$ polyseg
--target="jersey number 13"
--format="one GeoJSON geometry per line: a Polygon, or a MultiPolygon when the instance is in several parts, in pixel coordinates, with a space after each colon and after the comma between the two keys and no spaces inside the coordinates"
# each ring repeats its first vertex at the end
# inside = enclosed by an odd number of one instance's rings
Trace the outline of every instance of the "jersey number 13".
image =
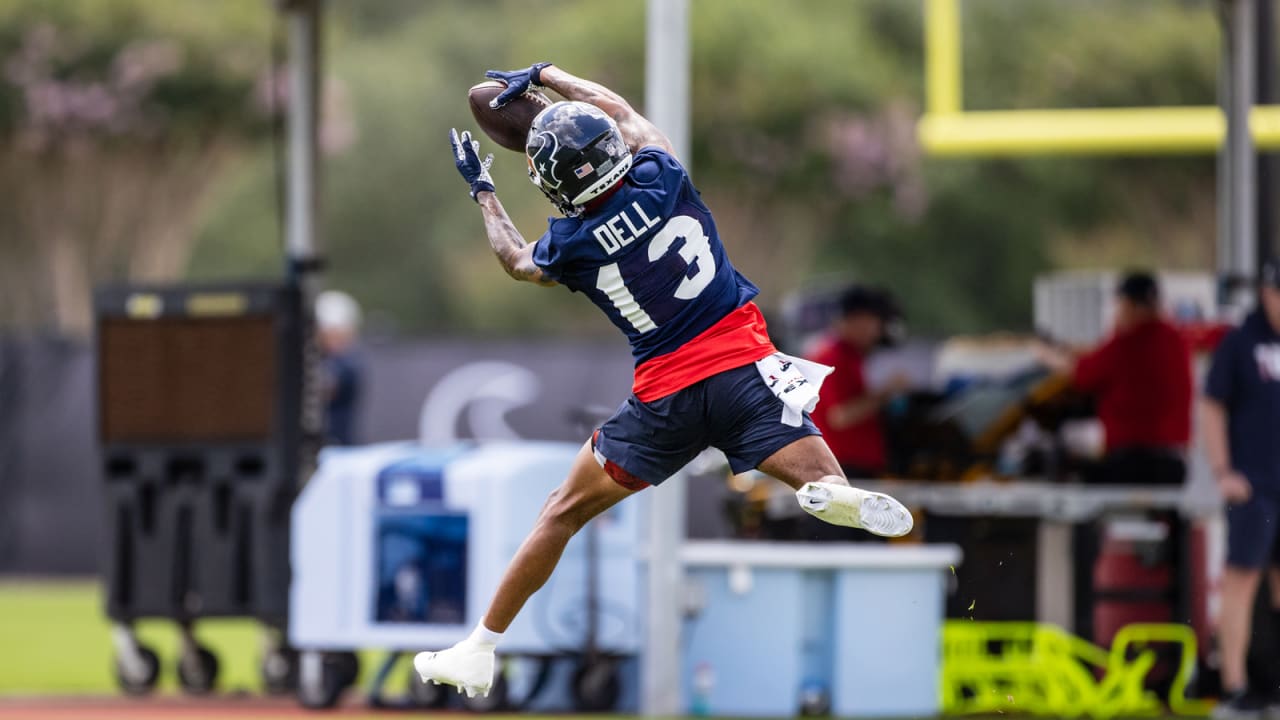
{"type": "MultiPolygon", "coordinates": [[[[704,291],[715,275],[714,259],[708,238],[698,220],[686,215],[672,216],[648,245],[648,259],[652,264],[669,252],[676,240],[683,237],[686,241],[677,252],[693,271],[679,283],[674,293],[674,300],[686,301],[694,299],[704,291]]],[[[596,287],[605,294],[625,319],[641,334],[657,329],[658,325],[627,288],[618,264],[612,263],[599,268],[596,287]]],[[[665,318],[675,313],[675,308],[669,307],[670,300],[659,303],[662,307],[651,307],[655,314],[665,318]]]]}

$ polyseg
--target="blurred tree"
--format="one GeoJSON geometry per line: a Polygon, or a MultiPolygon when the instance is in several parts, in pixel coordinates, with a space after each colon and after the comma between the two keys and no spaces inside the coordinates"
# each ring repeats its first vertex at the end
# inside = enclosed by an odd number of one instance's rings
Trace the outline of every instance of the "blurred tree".
{"type": "Polygon", "coordinates": [[[94,283],[112,279],[172,280],[184,272],[197,225],[209,193],[239,149],[269,128],[264,106],[255,107],[254,91],[269,64],[270,13],[259,0],[148,2],[144,0],[8,0],[0,13],[0,327],[54,329],[81,334],[89,328],[90,291],[94,283]]]}

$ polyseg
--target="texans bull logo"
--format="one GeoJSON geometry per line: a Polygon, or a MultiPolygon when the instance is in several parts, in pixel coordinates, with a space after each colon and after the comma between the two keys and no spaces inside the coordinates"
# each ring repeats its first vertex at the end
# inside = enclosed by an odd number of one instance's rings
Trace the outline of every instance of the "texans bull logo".
{"type": "Polygon", "coordinates": [[[558,141],[552,132],[541,132],[534,139],[541,140],[541,144],[533,155],[529,159],[531,169],[543,185],[549,189],[558,190],[564,180],[558,174],[558,164],[555,156],[558,149],[558,141]]]}

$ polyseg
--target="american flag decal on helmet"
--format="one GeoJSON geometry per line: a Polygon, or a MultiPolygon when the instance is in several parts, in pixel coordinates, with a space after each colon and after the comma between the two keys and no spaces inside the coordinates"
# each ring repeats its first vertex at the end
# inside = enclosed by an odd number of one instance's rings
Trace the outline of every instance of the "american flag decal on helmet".
{"type": "Polygon", "coordinates": [[[577,168],[574,171],[575,176],[580,179],[591,173],[594,169],[593,165],[588,162],[577,168]]]}

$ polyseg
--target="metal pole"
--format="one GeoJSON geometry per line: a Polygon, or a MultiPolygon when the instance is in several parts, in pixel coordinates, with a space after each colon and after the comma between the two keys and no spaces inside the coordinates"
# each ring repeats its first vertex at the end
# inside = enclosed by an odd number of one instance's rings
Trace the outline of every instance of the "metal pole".
{"type": "MultiPolygon", "coordinates": [[[[650,493],[647,553],[647,640],[641,668],[641,714],[648,717],[680,715],[683,710],[680,687],[680,617],[683,592],[683,571],[679,559],[679,551],[685,537],[685,480],[678,475],[650,493]]],[[[648,118],[669,137],[678,156],[688,169],[690,162],[690,112],[689,107],[690,65],[689,12],[688,0],[648,0],[647,11],[645,108],[648,118]]]]}
{"type": "Polygon", "coordinates": [[[319,32],[320,8],[317,0],[295,0],[285,6],[289,54],[288,75],[288,158],[287,171],[286,250],[288,258],[295,263],[313,262],[317,255],[316,221],[317,211],[319,72],[319,32]]]}
{"type": "Polygon", "coordinates": [[[1253,142],[1249,127],[1249,116],[1254,104],[1254,29],[1257,6],[1255,0],[1223,0],[1224,43],[1226,55],[1224,93],[1227,136],[1219,164],[1220,191],[1225,191],[1219,200],[1220,227],[1227,232],[1220,237],[1218,251],[1218,268],[1220,276],[1227,279],[1252,279],[1256,266],[1255,159],[1253,142]]]}
{"type": "Polygon", "coordinates": [[[645,100],[646,116],[667,135],[686,169],[690,161],[690,53],[688,0],[649,0],[647,6],[646,65],[646,89],[645,100]]]}
{"type": "MultiPolygon", "coordinates": [[[[1216,170],[1215,174],[1216,196],[1216,239],[1214,263],[1221,290],[1227,277],[1230,264],[1229,243],[1233,230],[1230,211],[1232,186],[1229,159],[1229,143],[1225,138],[1216,151],[1216,170]]],[[[1229,106],[1231,68],[1231,51],[1229,11],[1232,0],[1219,0],[1219,22],[1221,29],[1221,60],[1218,71],[1217,86],[1218,101],[1224,120],[1231,110],[1229,106]]],[[[1227,299],[1224,294],[1219,297],[1220,304],[1225,303],[1227,299]]]]}
{"type": "MultiPolygon", "coordinates": [[[[1275,194],[1276,166],[1277,155],[1272,152],[1258,153],[1256,168],[1256,189],[1255,201],[1257,213],[1255,267],[1260,267],[1264,259],[1273,252],[1276,228],[1275,194]]],[[[1277,100],[1275,80],[1275,21],[1273,0],[1257,0],[1255,40],[1256,104],[1261,105],[1271,105],[1277,100]]]]}
{"type": "Polygon", "coordinates": [[[963,87],[961,18],[959,0],[926,0],[925,15],[926,111],[931,114],[957,113],[962,111],[963,87]]]}
{"type": "Polygon", "coordinates": [[[320,101],[321,21],[321,0],[287,0],[280,6],[286,17],[288,50],[288,92],[285,244],[288,278],[299,290],[304,331],[301,388],[301,411],[299,421],[301,429],[297,486],[303,485],[313,474],[323,431],[323,404],[320,374],[322,361],[313,321],[314,300],[319,288],[319,242],[318,238],[319,164],[318,126],[320,101]]]}

